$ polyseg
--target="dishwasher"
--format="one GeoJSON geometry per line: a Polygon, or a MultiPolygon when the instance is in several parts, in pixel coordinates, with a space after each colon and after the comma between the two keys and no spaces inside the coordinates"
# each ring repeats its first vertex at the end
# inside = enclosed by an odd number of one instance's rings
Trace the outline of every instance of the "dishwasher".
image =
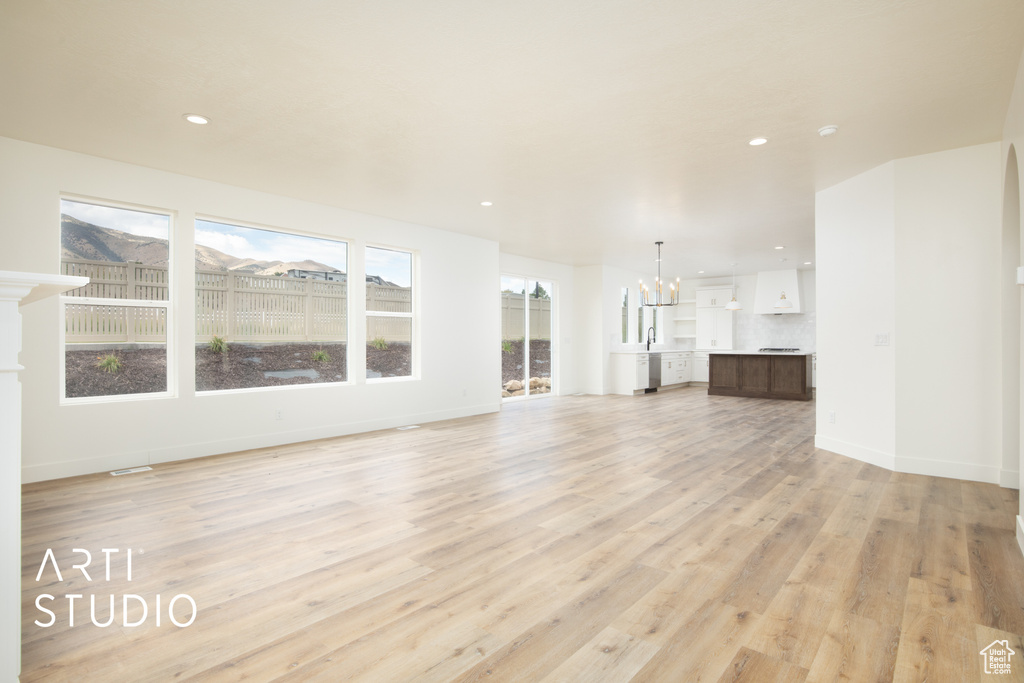
{"type": "Polygon", "coordinates": [[[661,385],[661,352],[649,352],[649,368],[648,387],[644,393],[651,393],[656,392],[661,385]]]}

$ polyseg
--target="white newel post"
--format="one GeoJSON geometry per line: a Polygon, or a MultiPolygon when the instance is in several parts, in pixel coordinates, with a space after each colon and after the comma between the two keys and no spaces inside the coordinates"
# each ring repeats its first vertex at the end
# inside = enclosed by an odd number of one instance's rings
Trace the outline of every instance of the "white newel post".
{"type": "Polygon", "coordinates": [[[0,681],[17,681],[20,674],[21,634],[21,389],[18,373],[23,368],[17,363],[22,341],[20,306],[87,284],[90,279],[82,277],[0,271],[0,469],[0,503],[3,507],[0,529],[0,620],[0,681]]]}

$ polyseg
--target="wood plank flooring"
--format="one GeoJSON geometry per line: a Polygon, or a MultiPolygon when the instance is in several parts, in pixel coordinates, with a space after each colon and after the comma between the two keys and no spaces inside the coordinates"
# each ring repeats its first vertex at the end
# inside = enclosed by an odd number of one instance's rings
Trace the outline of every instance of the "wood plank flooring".
{"type": "Polygon", "coordinates": [[[498,414],[155,466],[152,472],[115,477],[105,474],[23,486],[23,681],[758,681],[979,681],[987,679],[980,649],[1004,639],[1015,652],[1007,680],[1024,680],[1024,561],[1013,537],[1018,493],[992,485],[894,473],[813,448],[814,403],[709,396],[696,387],[638,397],[562,397],[508,405],[498,414]],[[188,594],[198,606],[195,622],[182,628],[192,609],[178,594],[188,594]],[[77,568],[85,554],[92,553],[87,580],[77,568]],[[62,579],[49,561],[39,574],[47,550],[52,548],[62,579]],[[69,626],[69,594],[74,595],[74,626],[69,626]],[[132,580],[127,575],[128,548],[132,549],[132,580]]]}

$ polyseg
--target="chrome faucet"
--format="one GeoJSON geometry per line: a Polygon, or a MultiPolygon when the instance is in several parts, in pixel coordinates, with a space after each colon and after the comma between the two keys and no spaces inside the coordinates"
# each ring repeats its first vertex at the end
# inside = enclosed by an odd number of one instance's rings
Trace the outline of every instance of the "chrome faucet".
{"type": "Polygon", "coordinates": [[[647,336],[647,351],[651,350],[650,349],[650,346],[652,342],[652,336],[654,332],[654,328],[655,327],[651,326],[648,331],[647,336]]]}

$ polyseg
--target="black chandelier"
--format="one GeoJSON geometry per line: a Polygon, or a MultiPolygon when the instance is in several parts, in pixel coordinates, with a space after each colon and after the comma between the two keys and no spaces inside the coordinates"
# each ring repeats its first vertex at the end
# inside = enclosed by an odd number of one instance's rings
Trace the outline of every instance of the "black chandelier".
{"type": "Polygon", "coordinates": [[[664,283],[661,277],[661,249],[662,241],[657,241],[658,255],[657,261],[658,267],[658,275],[655,282],[654,296],[652,300],[648,287],[640,280],[641,305],[645,306],[658,307],[667,306],[674,306],[678,304],[679,296],[679,278],[677,278],[675,283],[670,283],[667,301],[663,300],[665,296],[663,287],[664,283]]]}

